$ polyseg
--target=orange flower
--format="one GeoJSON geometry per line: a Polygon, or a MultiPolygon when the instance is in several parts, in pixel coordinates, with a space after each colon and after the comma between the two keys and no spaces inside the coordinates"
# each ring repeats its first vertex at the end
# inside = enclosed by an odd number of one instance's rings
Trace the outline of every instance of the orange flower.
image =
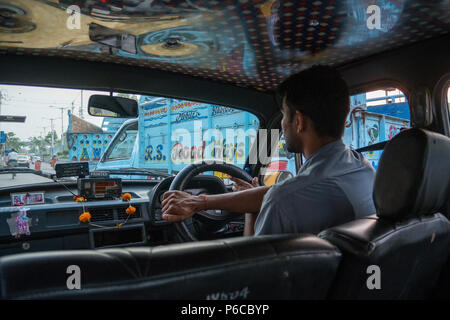
{"type": "Polygon", "coordinates": [[[122,199],[123,201],[127,201],[131,200],[132,197],[130,193],[126,193],[122,195],[122,199]]]}
{"type": "Polygon", "coordinates": [[[84,223],[90,222],[91,216],[92,215],[88,212],[84,212],[79,216],[79,220],[84,223]]]}
{"type": "Polygon", "coordinates": [[[136,212],[136,208],[132,206],[129,207],[125,210],[128,215],[131,215],[135,213],[136,212]]]}
{"type": "Polygon", "coordinates": [[[78,195],[74,195],[73,198],[74,201],[77,201],[78,195]]]}
{"type": "Polygon", "coordinates": [[[75,201],[78,202],[84,202],[85,201],[84,197],[77,197],[75,201]]]}

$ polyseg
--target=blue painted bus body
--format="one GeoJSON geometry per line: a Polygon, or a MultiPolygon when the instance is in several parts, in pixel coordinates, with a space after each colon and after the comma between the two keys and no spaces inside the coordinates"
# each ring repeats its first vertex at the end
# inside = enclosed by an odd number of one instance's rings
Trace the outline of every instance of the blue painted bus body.
{"type": "Polygon", "coordinates": [[[168,98],[160,98],[141,96],[139,103],[139,115],[137,120],[130,120],[124,123],[114,139],[120,135],[120,131],[134,121],[138,121],[138,132],[130,158],[126,160],[108,160],[100,161],[97,166],[98,169],[115,169],[127,167],[155,169],[162,169],[169,173],[176,173],[190,163],[203,159],[220,159],[243,167],[249,152],[249,147],[252,143],[259,126],[258,118],[250,113],[230,108],[208,104],[168,98]],[[242,137],[237,138],[233,137],[233,143],[226,145],[226,134],[242,132],[242,137]]]}

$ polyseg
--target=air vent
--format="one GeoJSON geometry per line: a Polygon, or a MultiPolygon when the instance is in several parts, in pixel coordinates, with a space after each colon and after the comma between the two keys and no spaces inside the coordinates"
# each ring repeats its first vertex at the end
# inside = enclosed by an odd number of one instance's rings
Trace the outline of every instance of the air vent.
{"type": "Polygon", "coordinates": [[[56,197],[58,203],[59,202],[73,202],[74,200],[73,201],[73,196],[69,195],[71,196],[60,196],[56,197]]]}
{"type": "MultiPolygon", "coordinates": [[[[119,208],[118,209],[118,218],[119,220],[123,220],[127,219],[127,214],[125,211],[127,207],[121,207],[119,208]]],[[[136,218],[140,218],[141,216],[140,207],[135,206],[136,210],[136,212],[129,218],[131,219],[136,218]]]]}
{"type": "Polygon", "coordinates": [[[106,209],[98,208],[96,209],[89,209],[89,211],[91,214],[91,222],[107,221],[115,219],[114,218],[114,216],[113,211],[114,210],[105,208],[106,209]]]}

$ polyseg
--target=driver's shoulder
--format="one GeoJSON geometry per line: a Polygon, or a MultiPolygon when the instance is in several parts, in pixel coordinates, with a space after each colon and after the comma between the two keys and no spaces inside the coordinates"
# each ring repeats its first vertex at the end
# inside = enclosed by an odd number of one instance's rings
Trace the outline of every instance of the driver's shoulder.
{"type": "Polygon", "coordinates": [[[279,183],[275,184],[270,187],[269,192],[270,197],[274,200],[280,201],[282,199],[286,199],[293,195],[295,193],[304,186],[306,181],[302,181],[302,179],[298,179],[298,177],[294,177],[279,183]]]}
{"type": "Polygon", "coordinates": [[[278,206],[283,206],[285,205],[290,206],[291,201],[298,201],[302,200],[306,201],[314,194],[328,193],[331,187],[333,190],[340,187],[336,183],[334,176],[310,175],[298,175],[290,179],[286,180],[281,183],[273,185],[270,189],[270,199],[268,199],[276,202],[278,206]]]}

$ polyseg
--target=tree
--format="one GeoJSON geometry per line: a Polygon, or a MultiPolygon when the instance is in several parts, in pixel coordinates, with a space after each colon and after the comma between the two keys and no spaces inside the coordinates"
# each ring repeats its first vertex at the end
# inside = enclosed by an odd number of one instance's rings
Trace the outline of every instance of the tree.
{"type": "Polygon", "coordinates": [[[46,149],[47,145],[43,138],[41,137],[31,137],[28,139],[29,143],[29,147],[30,153],[42,154],[45,149],[46,149]]]}
{"type": "Polygon", "coordinates": [[[6,149],[14,149],[18,152],[26,152],[33,153],[41,155],[46,155],[51,151],[51,147],[52,135],[53,133],[53,145],[57,146],[61,144],[61,140],[55,131],[47,133],[46,137],[38,136],[28,137],[27,141],[23,141],[12,132],[8,132],[7,135],[6,149]]]}
{"type": "Polygon", "coordinates": [[[30,153],[35,153],[40,155],[44,155],[49,154],[47,153],[51,151],[51,147],[52,133],[53,133],[53,143],[54,147],[61,143],[61,140],[56,133],[56,131],[52,131],[54,132],[49,132],[46,136],[42,137],[43,136],[37,136],[29,137],[27,142],[26,143],[30,153]]]}
{"type": "Polygon", "coordinates": [[[52,138],[52,132],[53,134],[53,141],[54,145],[61,144],[61,142],[55,130],[54,131],[48,132],[46,136],[44,137],[44,141],[45,141],[47,145],[51,146],[52,138]]]}
{"type": "MultiPolygon", "coordinates": [[[[44,146],[44,151],[46,151],[51,152],[52,138],[52,133],[53,135],[53,145],[54,147],[61,143],[61,140],[59,139],[57,134],[55,130],[52,131],[47,133],[47,135],[43,138],[44,146]]],[[[42,139],[41,137],[40,139],[42,139]]]]}
{"type": "Polygon", "coordinates": [[[24,148],[26,144],[23,142],[22,142],[20,138],[16,136],[14,132],[8,132],[7,135],[7,140],[6,145],[7,143],[7,149],[11,149],[12,148],[16,150],[17,152],[21,152],[23,148],[24,148]]]}

